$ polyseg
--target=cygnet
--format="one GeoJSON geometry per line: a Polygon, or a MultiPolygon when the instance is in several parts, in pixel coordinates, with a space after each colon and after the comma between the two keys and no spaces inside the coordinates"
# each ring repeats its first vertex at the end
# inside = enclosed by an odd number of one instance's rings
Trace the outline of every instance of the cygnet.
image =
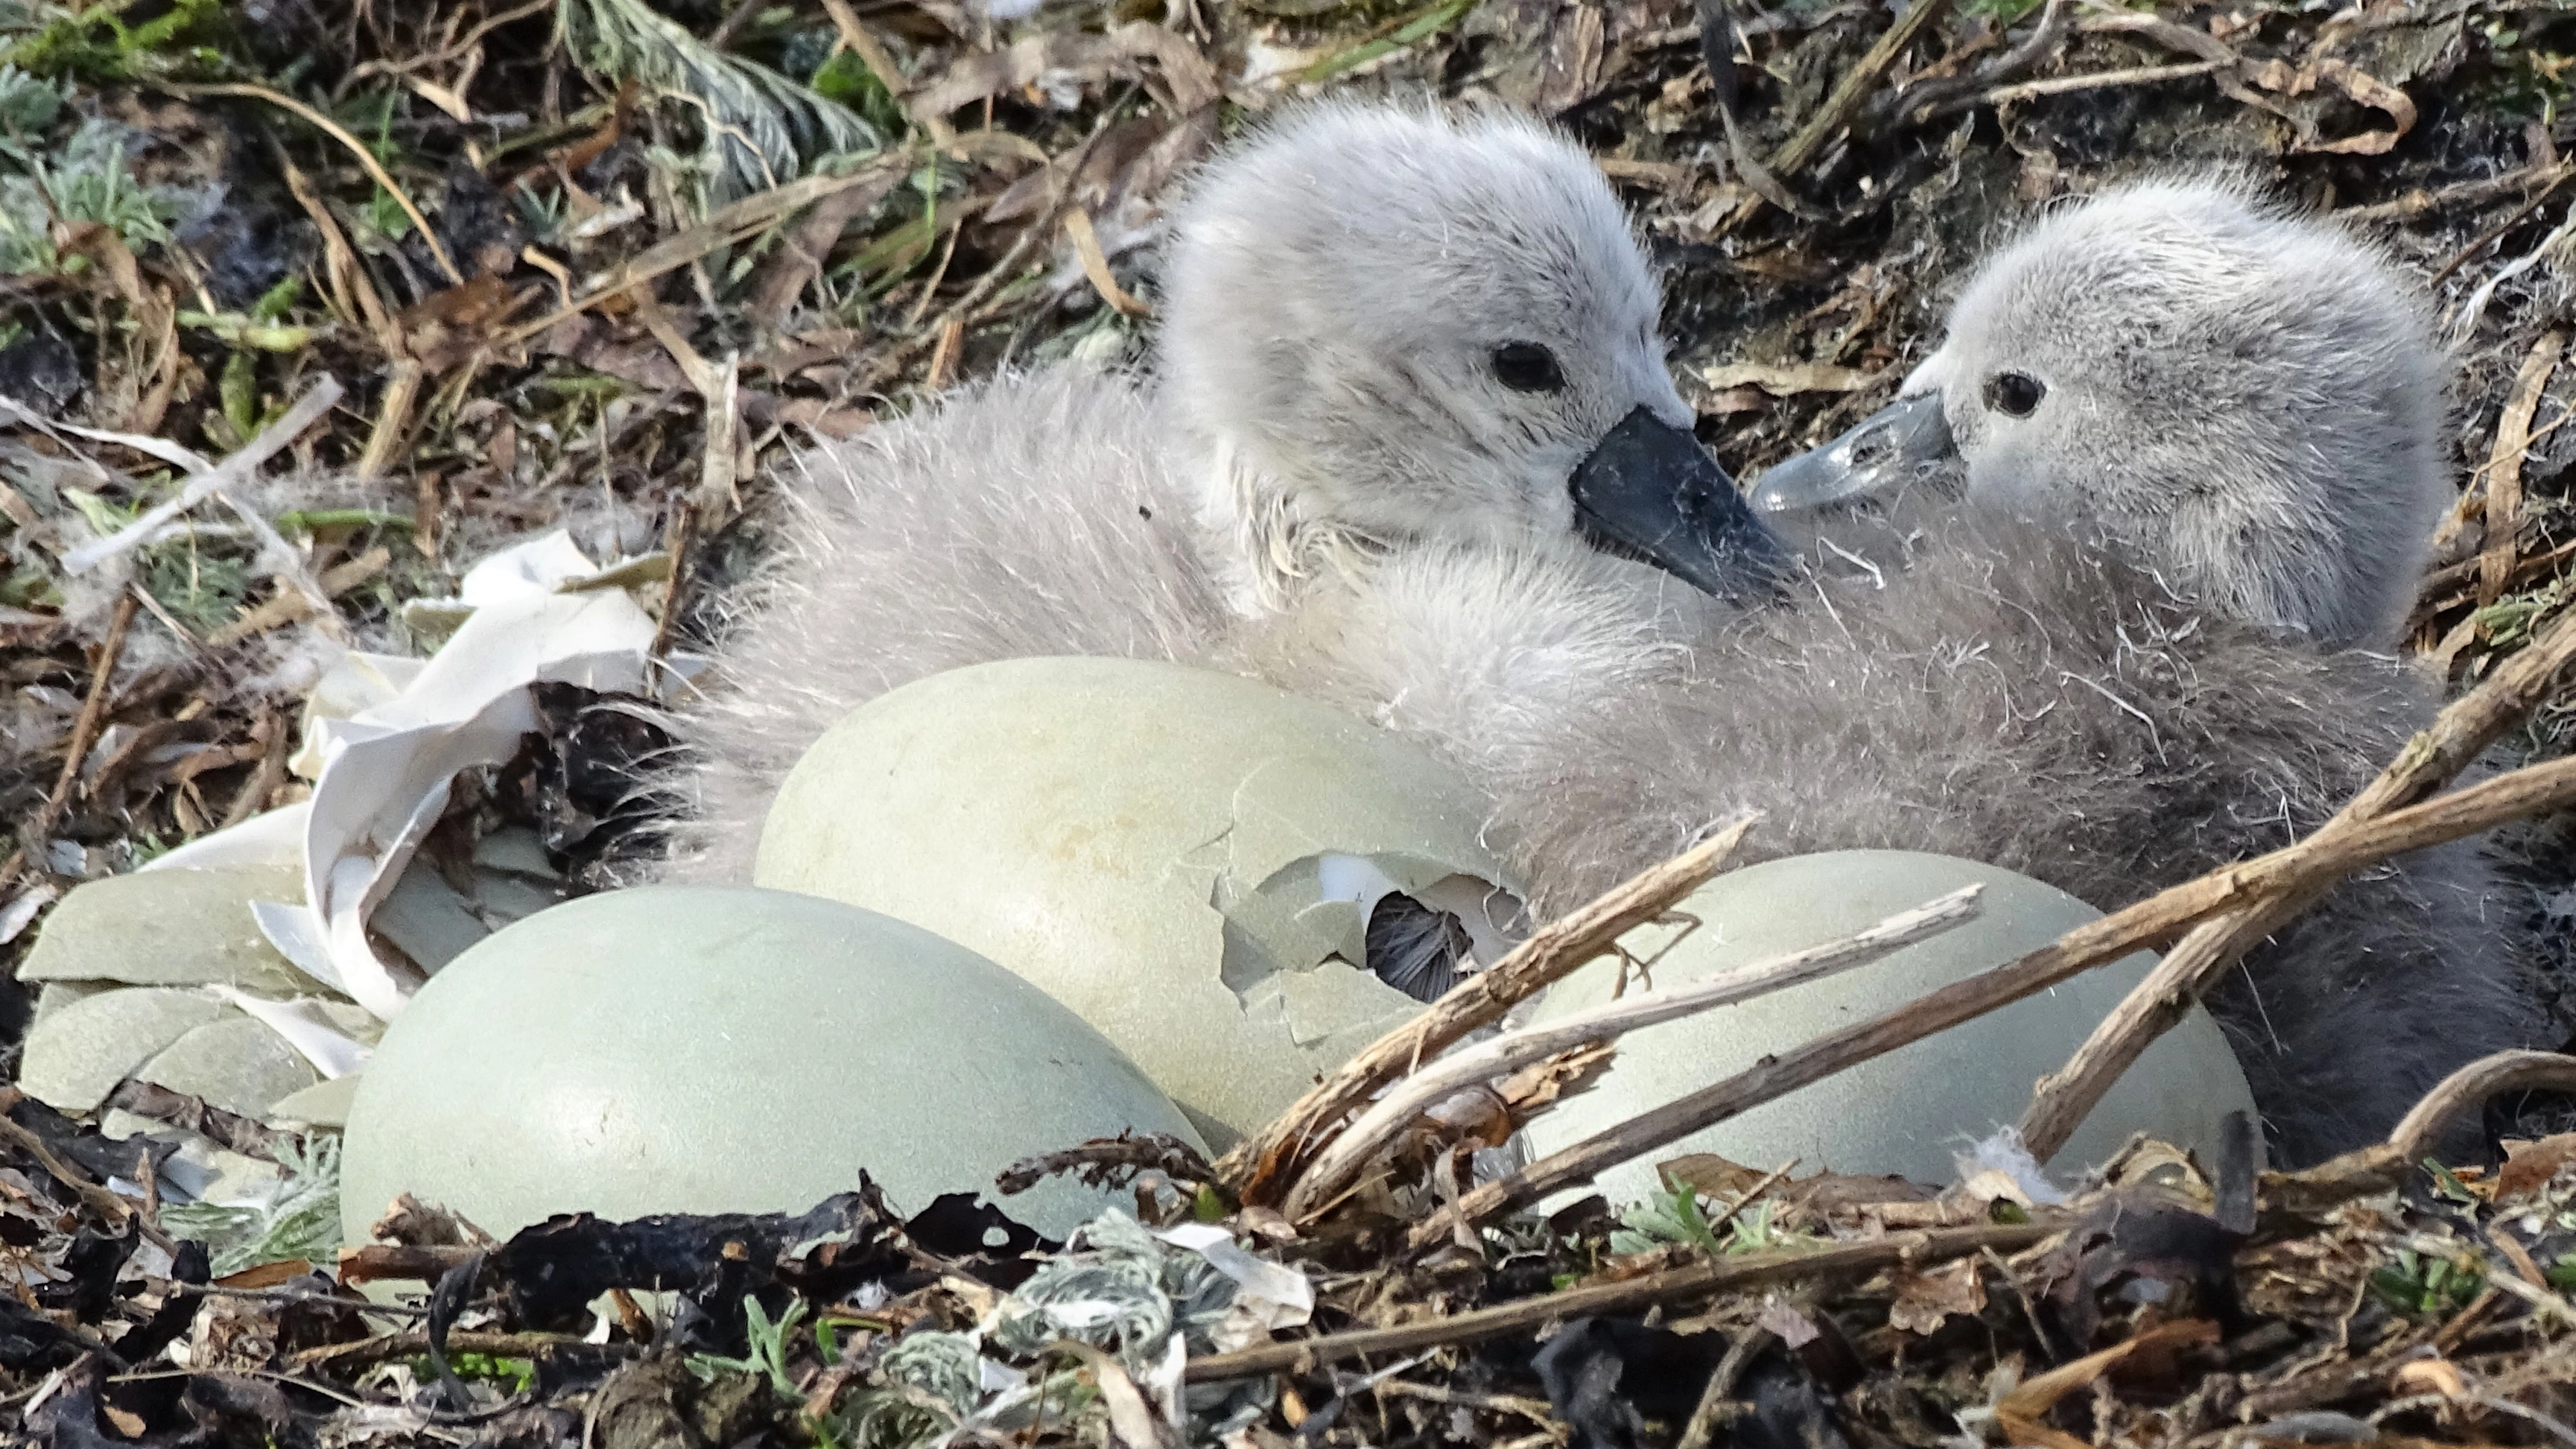
{"type": "Polygon", "coordinates": [[[960,390],[908,417],[797,459],[783,549],[744,599],[719,653],[725,683],[683,724],[695,757],[681,782],[697,804],[672,873],[690,879],[742,879],[767,801],[805,747],[849,710],[910,679],[970,663],[1043,654],[1133,656],[1219,664],[1244,622],[1288,611],[1321,580],[1356,587],[1388,559],[1428,548],[1536,558],[1611,606],[1601,653],[1623,661],[1631,617],[1667,620],[1709,607],[1709,597],[1760,594],[1782,552],[1690,433],[1693,417],[1664,369],[1656,284],[1609,186],[1578,146],[1520,116],[1322,104],[1275,123],[1208,167],[1176,212],[1166,248],[1156,374],[1150,379],[1065,364],[960,390]]]}
{"type": "MultiPolygon", "coordinates": [[[[2418,585],[2426,540],[2448,490],[2437,460],[2444,369],[2418,288],[2335,227],[2284,215],[2227,182],[2166,182],[2119,191],[2048,216],[1990,258],[1960,295],[1945,340],[1886,414],[1761,478],[1754,499],[1789,536],[1818,535],[1813,570],[1792,606],[1726,617],[1686,643],[1637,635],[1629,658],[1659,661],[1583,698],[1526,688],[1546,675],[1502,630],[1548,645],[1529,608],[1460,607],[1482,593],[1551,594],[1581,660],[1600,661],[1618,615],[1543,560],[1523,560],[1514,579],[1487,560],[1427,550],[1253,632],[1262,672],[1445,746],[1485,786],[1542,912],[1570,907],[1748,807],[1764,811],[1748,859],[1856,846],[1936,850],[2024,871],[2107,909],[2311,831],[2394,756],[2439,706],[2440,682],[2385,653],[2418,585]]],[[[2445,1072],[2490,1050],[2536,1043],[2542,1016],[2512,945],[2516,912],[2477,846],[2422,851],[2349,883],[2279,934],[2212,1003],[2238,1044],[2280,1162],[2303,1163],[2376,1139],[2445,1072]]]]}

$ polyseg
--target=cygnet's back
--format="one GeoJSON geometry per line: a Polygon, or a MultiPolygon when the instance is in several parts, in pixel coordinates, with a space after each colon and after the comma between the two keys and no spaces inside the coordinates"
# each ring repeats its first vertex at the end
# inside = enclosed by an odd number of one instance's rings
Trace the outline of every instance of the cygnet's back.
{"type": "Polygon", "coordinates": [[[667,874],[684,879],[747,880],[760,827],[779,784],[812,741],[860,703],[917,678],[973,663],[1057,653],[1183,660],[1205,656],[1229,619],[1201,559],[1184,492],[1158,439],[1150,402],[1119,377],[1059,369],[956,391],[928,413],[873,429],[847,444],[804,451],[781,481],[788,496],[780,550],[737,601],[718,654],[719,680],[679,722],[690,755],[681,779],[695,800],[667,874]]]}

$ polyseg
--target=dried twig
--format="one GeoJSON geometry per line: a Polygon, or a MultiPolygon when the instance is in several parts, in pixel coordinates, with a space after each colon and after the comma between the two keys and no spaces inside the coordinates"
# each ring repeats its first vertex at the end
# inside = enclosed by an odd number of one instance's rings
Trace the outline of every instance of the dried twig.
{"type": "Polygon", "coordinates": [[[1364,1355],[1474,1342],[1554,1321],[1594,1315],[1633,1312],[1650,1306],[1775,1283],[1873,1271],[1900,1263],[1927,1264],[1990,1249],[2014,1250],[2039,1242],[2060,1230],[2053,1224],[2025,1222],[1909,1232],[1818,1249],[1796,1248],[1742,1254],[1629,1280],[1577,1288],[1416,1323],[1269,1344],[1190,1360],[1183,1376],[1190,1382],[1246,1378],[1364,1355]]]}
{"type": "Polygon", "coordinates": [[[837,193],[863,186],[878,186],[889,192],[910,170],[912,151],[889,151],[842,175],[810,176],[746,196],[715,211],[702,222],[674,236],[663,238],[594,280],[582,294],[569,303],[499,335],[499,343],[513,344],[537,337],[559,323],[633,287],[689,265],[721,247],[748,239],[803,207],[837,193]]]}
{"type": "Polygon", "coordinates": [[[2561,166],[2537,192],[2519,205],[2502,221],[2489,228],[2457,252],[2431,275],[2426,284],[2428,290],[2438,293],[2443,283],[2460,268],[2519,225],[2549,199],[2568,178],[2569,172],[2561,166]]]}
{"type": "Polygon", "coordinates": [[[1976,99],[1978,104],[1997,105],[2046,96],[2206,76],[2222,68],[2222,62],[2201,61],[2157,66],[2136,67],[2052,77],[1999,86],[1985,92],[1976,99]]]}
{"type": "Polygon", "coordinates": [[[90,1211],[107,1223],[120,1226],[133,1221],[145,1239],[167,1252],[175,1252],[177,1245],[156,1223],[138,1213],[131,1203],[55,1154],[37,1134],[5,1115],[24,1097],[16,1087],[0,1087],[0,1139],[28,1155],[49,1175],[76,1194],[90,1211]]]}
{"type": "Polygon", "coordinates": [[[1284,1211],[1291,1219],[1302,1219],[1339,1194],[1416,1115],[1452,1093],[1565,1050],[1613,1040],[1627,1032],[1830,977],[1946,931],[1976,916],[1983,886],[1972,885],[1825,944],[1766,958],[1688,985],[1625,997],[1487,1042],[1435,1062],[1403,1079],[1324,1149],[1286,1195],[1284,1211]]]}
{"type": "Polygon", "coordinates": [[[240,83],[188,84],[161,81],[162,87],[177,94],[195,96],[232,96],[258,99],[291,112],[337,140],[354,155],[367,174],[395,200],[416,228],[451,285],[462,285],[465,280],[427,219],[405,191],[382,166],[363,142],[325,115],[291,97],[259,85],[240,83]]]}
{"type": "Polygon", "coordinates": [[[1906,46],[1949,13],[1950,0],[1915,0],[1840,80],[1819,109],[1770,159],[1771,172],[1782,177],[1793,176],[1814,161],[1836,134],[1845,127],[1906,46]]]}
{"type": "Polygon", "coordinates": [[[2533,441],[2532,424],[2541,397],[2565,347],[2568,334],[2561,328],[2550,328],[2534,343],[2521,365],[2500,416],[2495,439],[2484,474],[2485,547],[2482,553],[2478,602],[2483,607],[2499,600],[2516,570],[2522,494],[2521,482],[2525,457],[2533,441]]]}
{"type": "Polygon", "coordinates": [[[342,394],[337,380],[325,374],[278,420],[219,463],[192,476],[177,495],[148,510],[114,534],[67,551],[61,560],[68,573],[81,574],[107,559],[145,542],[162,526],[205,499],[246,478],[324,415],[342,394]]]}
{"type": "Polygon", "coordinates": [[[2265,1206],[2292,1212],[2314,1212],[2397,1185],[2457,1117],[2503,1092],[2541,1089],[2576,1094],[2576,1057],[2540,1051],[2507,1051],[2467,1064],[2439,1083],[2399,1123],[2385,1142],[2351,1152],[2299,1172],[2266,1174],[2261,1183],[2265,1206]]]}
{"type": "Polygon", "coordinates": [[[1874,106],[1874,119],[1894,118],[1915,121],[1937,118],[1985,104],[1984,93],[2018,80],[2061,49],[2069,29],[2067,0],[2047,0],[2029,37],[2020,46],[1967,74],[1923,80],[1907,87],[1885,105],[1882,113],[1874,106]]]}
{"type": "MultiPolygon", "coordinates": [[[[2169,939],[2194,922],[2287,892],[2318,888],[2377,860],[2478,832],[2505,821],[2576,803],[2576,758],[2523,768],[2347,829],[2323,830],[2285,849],[2223,868],[2070,931],[2058,941],[1993,970],[1953,983],[1878,1017],[1814,1040],[1555,1153],[1500,1181],[1481,1186],[1411,1229],[1408,1241],[1416,1249],[1442,1242],[1455,1226],[1590,1180],[1597,1173],[1842,1071],[2056,985],[2082,972],[2169,939]]],[[[2056,1148],[2032,1146],[2042,1161],[2056,1148]]]]}
{"type": "MultiPolygon", "coordinates": [[[[1767,169],[1772,177],[1784,183],[1813,162],[1831,140],[1851,124],[1863,104],[1907,46],[1948,13],[1952,0],[1915,0],[1837,83],[1815,114],[1770,158],[1767,169]]],[[[1722,230],[1730,230],[1750,219],[1765,200],[1756,189],[1722,224],[1722,230]]]]}
{"type": "Polygon", "coordinates": [[[20,845],[0,868],[0,887],[14,880],[25,863],[44,849],[47,838],[69,804],[79,780],[82,763],[103,724],[114,675],[137,605],[135,598],[129,593],[120,595],[94,660],[90,683],[67,744],[67,753],[56,781],[36,815],[22,830],[20,845]]]}
{"type": "MultiPolygon", "coordinates": [[[[2276,896],[2251,900],[2245,906],[2199,927],[2183,940],[2085,1041],[2064,1069],[2042,1080],[2019,1126],[2025,1142],[2043,1161],[2061,1146],[2109,1087],[2159,1035],[2181,1019],[2232,962],[2337,880],[2338,875],[2309,877],[2276,896]]],[[[2409,741],[2396,760],[2299,848],[2318,847],[2422,798],[2452,778],[2541,702],[2564,665],[2576,658],[2576,614],[2561,615],[2531,646],[2506,660],[2483,685],[2444,709],[2429,728],[2409,741]]],[[[2511,774],[2471,789],[2475,791],[2514,778],[2511,774]]]]}
{"type": "Polygon", "coordinates": [[[1354,1055],[1260,1132],[1225,1155],[1216,1166],[1221,1180],[1234,1185],[1246,1203],[1274,1201],[1302,1160],[1319,1149],[1328,1130],[1376,1091],[1477,1029],[1500,1019],[1512,1006],[1608,951],[1630,930],[1663,914],[1673,903],[1715,875],[1755,821],[1747,816],[1728,825],[1702,844],[1619,885],[1595,901],[1545,925],[1491,967],[1464,980],[1415,1019],[1354,1055]]]}

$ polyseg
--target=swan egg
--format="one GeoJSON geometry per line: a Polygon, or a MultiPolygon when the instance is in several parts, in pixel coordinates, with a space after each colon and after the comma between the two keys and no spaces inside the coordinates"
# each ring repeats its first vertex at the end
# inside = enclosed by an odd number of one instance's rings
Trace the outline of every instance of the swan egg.
{"type": "Polygon", "coordinates": [[[1393,979],[1431,995],[1441,983],[1395,969],[1387,925],[1404,913],[1430,925],[1429,953],[1491,964],[1519,928],[1520,901],[1478,834],[1486,802],[1425,750],[1338,711],[1258,682],[1169,664],[1094,658],[1039,658],[973,666],[926,678],[876,698],[824,734],[788,776],[768,816],[753,877],[758,885],[829,897],[910,921],[981,952],[1072,1008],[1138,1062],[1219,1148],[1266,1123],[1328,1070],[1421,1008],[1393,979]]]}
{"type": "MultiPolygon", "coordinates": [[[[2024,875],[1967,860],[1913,852],[1859,849],[1779,859],[1717,876],[1674,908],[1698,926],[1647,924],[1621,941],[1662,989],[1837,939],[1973,883],[1984,885],[1979,916],[1947,932],[1837,975],[1627,1034],[1598,1083],[1536,1119],[1527,1131],[1532,1151],[1543,1156],[1821,1036],[1896,1009],[1933,990],[2015,959],[2102,915],[2074,897],[2024,875]]],[[[1937,1186],[1955,1178],[1954,1155],[2020,1118],[2039,1076],[2057,1070],[2158,960],[2143,951],[1769,1102],[1603,1174],[1595,1185],[1614,1204],[1642,1201],[1658,1187],[1652,1162],[1703,1152],[1764,1172],[1794,1159],[1802,1173],[1894,1174],[1937,1186]]],[[[2214,1020],[2198,1007],[2133,1063],[2048,1166],[2061,1175],[2106,1161],[2136,1131],[2191,1149],[2211,1164],[2226,1113],[2255,1111],[2244,1073],[2214,1020]]],[[[1611,1000],[1623,965],[1616,957],[1595,963],[1552,987],[1535,1015],[1540,1023],[1611,1000]]]]}
{"type": "MultiPolygon", "coordinates": [[[[868,1176],[907,1214],[950,1192],[989,1192],[995,1174],[1023,1158],[1134,1130],[1200,1143],[1188,1124],[1133,1064],[1074,1015],[974,952],[910,925],[838,903],[773,891],[665,886],[610,892],[548,908],[476,943],[429,981],[388,1029],[349,1106],[340,1190],[346,1241],[358,1242],[398,1193],[446,1206],[499,1237],[558,1213],[589,1211],[614,1220],[655,1213],[800,1212],[868,1176]]],[[[996,1205],[1041,1233],[1060,1237],[1116,1199],[1058,1176],[996,1205]]]]}

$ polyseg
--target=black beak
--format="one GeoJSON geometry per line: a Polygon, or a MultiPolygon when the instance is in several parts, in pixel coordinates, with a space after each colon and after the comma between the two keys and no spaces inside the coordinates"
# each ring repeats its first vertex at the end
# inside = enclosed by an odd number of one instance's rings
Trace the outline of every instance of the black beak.
{"type": "Polygon", "coordinates": [[[1688,431],[1663,421],[1641,404],[1606,435],[1574,472],[1570,484],[1577,526],[1591,543],[1608,552],[1649,562],[1718,598],[1741,601],[1766,599],[1779,594],[1788,560],[1784,548],[1752,510],[1729,477],[1688,431]]]}
{"type": "Polygon", "coordinates": [[[1955,464],[1958,456],[1938,392],[1928,392],[1898,399],[1825,445],[1777,464],[1762,475],[1752,492],[1752,506],[1767,515],[1811,511],[1845,503],[1895,498],[1917,479],[1955,464]]]}

